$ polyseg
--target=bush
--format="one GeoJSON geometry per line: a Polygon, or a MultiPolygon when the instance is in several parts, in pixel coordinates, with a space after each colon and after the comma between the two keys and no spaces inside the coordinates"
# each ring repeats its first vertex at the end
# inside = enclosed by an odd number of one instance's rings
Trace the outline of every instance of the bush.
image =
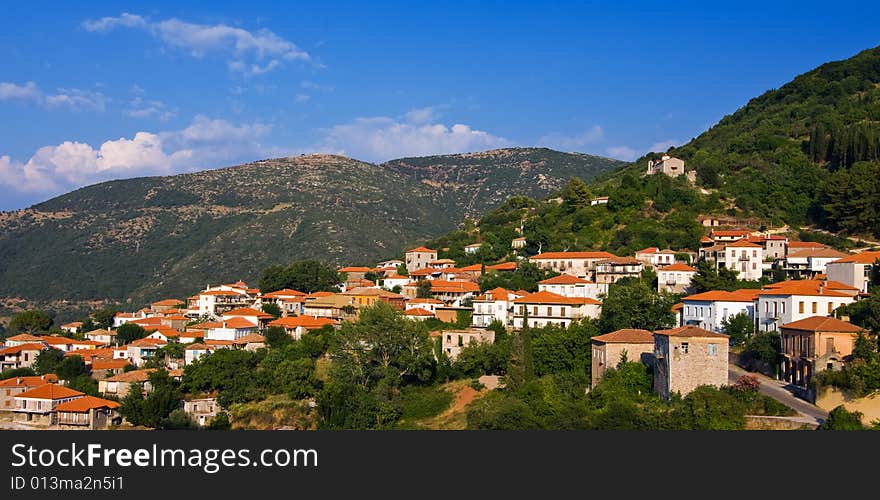
{"type": "Polygon", "coordinates": [[[423,387],[407,386],[401,392],[402,399],[401,402],[404,419],[416,419],[425,418],[437,415],[449,407],[454,398],[453,394],[439,386],[427,387],[423,387]]]}

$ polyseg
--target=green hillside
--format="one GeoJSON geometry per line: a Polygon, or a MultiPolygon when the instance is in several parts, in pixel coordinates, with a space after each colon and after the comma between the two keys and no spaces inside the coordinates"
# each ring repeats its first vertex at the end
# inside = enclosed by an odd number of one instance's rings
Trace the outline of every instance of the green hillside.
{"type": "Polygon", "coordinates": [[[21,211],[0,213],[0,298],[20,297],[32,301],[126,299],[140,302],[166,296],[181,297],[210,283],[241,280],[255,282],[264,267],[297,259],[317,258],[332,264],[373,264],[378,259],[399,255],[404,248],[454,229],[468,213],[475,215],[491,208],[494,202],[515,195],[542,197],[564,185],[570,175],[592,177],[595,173],[622,165],[614,160],[535,149],[508,149],[475,154],[432,157],[417,164],[416,159],[398,160],[381,166],[333,155],[314,155],[266,160],[233,167],[180,175],[112,181],[83,188],[21,211]]]}

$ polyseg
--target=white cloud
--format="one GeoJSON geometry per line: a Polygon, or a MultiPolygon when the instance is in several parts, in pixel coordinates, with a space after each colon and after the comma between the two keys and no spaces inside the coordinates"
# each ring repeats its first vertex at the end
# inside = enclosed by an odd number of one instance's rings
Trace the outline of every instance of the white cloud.
{"type": "Polygon", "coordinates": [[[0,101],[7,100],[16,100],[33,102],[50,110],[63,109],[74,111],[105,111],[107,98],[103,93],[72,88],[68,89],[60,88],[53,94],[46,95],[35,82],[30,81],[23,85],[6,82],[0,82],[0,101]]]}
{"type": "Polygon", "coordinates": [[[676,139],[670,139],[668,140],[656,142],[649,147],[647,151],[654,152],[665,152],[671,147],[676,147],[682,144],[682,142],[676,139]]]}
{"type": "MultiPolygon", "coordinates": [[[[358,118],[347,123],[320,130],[323,138],[315,149],[322,151],[343,154],[359,159],[371,161],[383,161],[399,157],[457,153],[489,149],[511,145],[511,141],[462,124],[447,125],[436,123],[418,123],[411,121],[399,121],[389,117],[358,118]]],[[[407,114],[408,117],[425,118],[424,110],[414,110],[407,114]]]]}
{"type": "Polygon", "coordinates": [[[295,98],[295,102],[301,104],[308,102],[311,98],[312,97],[306,94],[297,94],[295,98]]]}
{"type": "Polygon", "coordinates": [[[607,148],[606,153],[612,158],[621,160],[626,161],[632,161],[638,158],[638,153],[633,149],[629,147],[625,146],[619,146],[617,147],[611,147],[607,148]]]}
{"type": "Polygon", "coordinates": [[[0,156],[0,185],[19,193],[34,193],[44,195],[54,195],[85,185],[110,179],[149,175],[163,175],[201,168],[226,166],[237,160],[249,160],[277,152],[263,146],[260,141],[272,128],[266,125],[256,124],[235,125],[222,120],[214,120],[198,115],[189,127],[183,130],[156,133],[138,132],[133,137],[105,141],[98,147],[79,142],[66,141],[58,145],[41,147],[27,162],[16,161],[7,156],[0,156]]]}
{"type": "Polygon", "coordinates": [[[77,89],[58,89],[58,94],[47,95],[44,102],[46,107],[50,109],[54,109],[63,108],[75,111],[91,110],[104,112],[107,99],[101,92],[94,92],[77,89]]]}
{"type": "Polygon", "coordinates": [[[547,147],[567,151],[579,151],[600,141],[604,138],[604,131],[600,126],[596,125],[581,133],[570,136],[559,134],[550,134],[542,136],[538,141],[539,146],[547,147]]]}
{"type": "Polygon", "coordinates": [[[283,61],[302,61],[316,64],[308,53],[289,41],[266,29],[261,29],[254,32],[223,24],[209,25],[186,22],[175,18],[158,21],[153,21],[138,15],[124,13],[117,17],[106,17],[96,20],[87,20],[82,23],[83,28],[91,32],[104,32],[119,28],[139,29],[148,33],[168,46],[184,50],[194,57],[200,58],[213,53],[229,57],[228,66],[230,70],[249,75],[257,75],[266,73],[280,67],[283,61]]]}
{"type": "Polygon", "coordinates": [[[35,82],[30,81],[21,86],[14,83],[6,82],[0,82],[0,101],[7,100],[34,101],[39,102],[42,98],[42,93],[37,86],[35,82]]]}
{"type": "Polygon", "coordinates": [[[422,124],[437,120],[440,115],[437,111],[436,107],[430,106],[432,107],[427,107],[414,109],[407,112],[405,116],[408,122],[416,124],[422,124]]]}
{"type": "Polygon", "coordinates": [[[163,102],[156,100],[145,100],[139,94],[129,102],[128,107],[122,112],[127,116],[135,118],[150,118],[155,117],[162,121],[166,121],[171,118],[177,116],[177,109],[169,109],[163,102]]]}

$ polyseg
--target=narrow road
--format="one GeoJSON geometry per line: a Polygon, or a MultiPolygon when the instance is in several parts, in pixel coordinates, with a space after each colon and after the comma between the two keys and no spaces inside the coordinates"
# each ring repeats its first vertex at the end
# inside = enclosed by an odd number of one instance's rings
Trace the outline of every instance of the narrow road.
{"type": "Polygon", "coordinates": [[[739,377],[747,374],[756,377],[760,382],[759,392],[768,396],[794,409],[803,416],[813,419],[816,423],[821,424],[827,418],[828,413],[822,409],[804,400],[797,397],[785,388],[786,382],[773,379],[762,374],[758,373],[749,372],[740,367],[733,364],[728,364],[728,378],[730,384],[734,384],[739,377]]]}

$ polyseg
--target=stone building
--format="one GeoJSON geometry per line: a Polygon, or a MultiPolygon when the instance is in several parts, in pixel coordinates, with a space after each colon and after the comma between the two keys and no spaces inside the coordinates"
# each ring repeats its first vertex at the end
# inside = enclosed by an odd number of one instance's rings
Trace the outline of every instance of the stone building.
{"type": "Polygon", "coordinates": [[[695,326],[687,325],[672,329],[654,331],[654,388],[661,397],[668,400],[675,393],[685,396],[699,386],[704,385],[722,386],[728,383],[728,357],[729,335],[715,333],[695,326]]]}
{"type": "Polygon", "coordinates": [[[595,387],[600,382],[608,368],[616,367],[625,353],[627,360],[633,362],[640,361],[646,364],[653,364],[654,339],[652,333],[646,330],[636,329],[622,329],[606,334],[592,337],[591,387],[595,387]]]}

